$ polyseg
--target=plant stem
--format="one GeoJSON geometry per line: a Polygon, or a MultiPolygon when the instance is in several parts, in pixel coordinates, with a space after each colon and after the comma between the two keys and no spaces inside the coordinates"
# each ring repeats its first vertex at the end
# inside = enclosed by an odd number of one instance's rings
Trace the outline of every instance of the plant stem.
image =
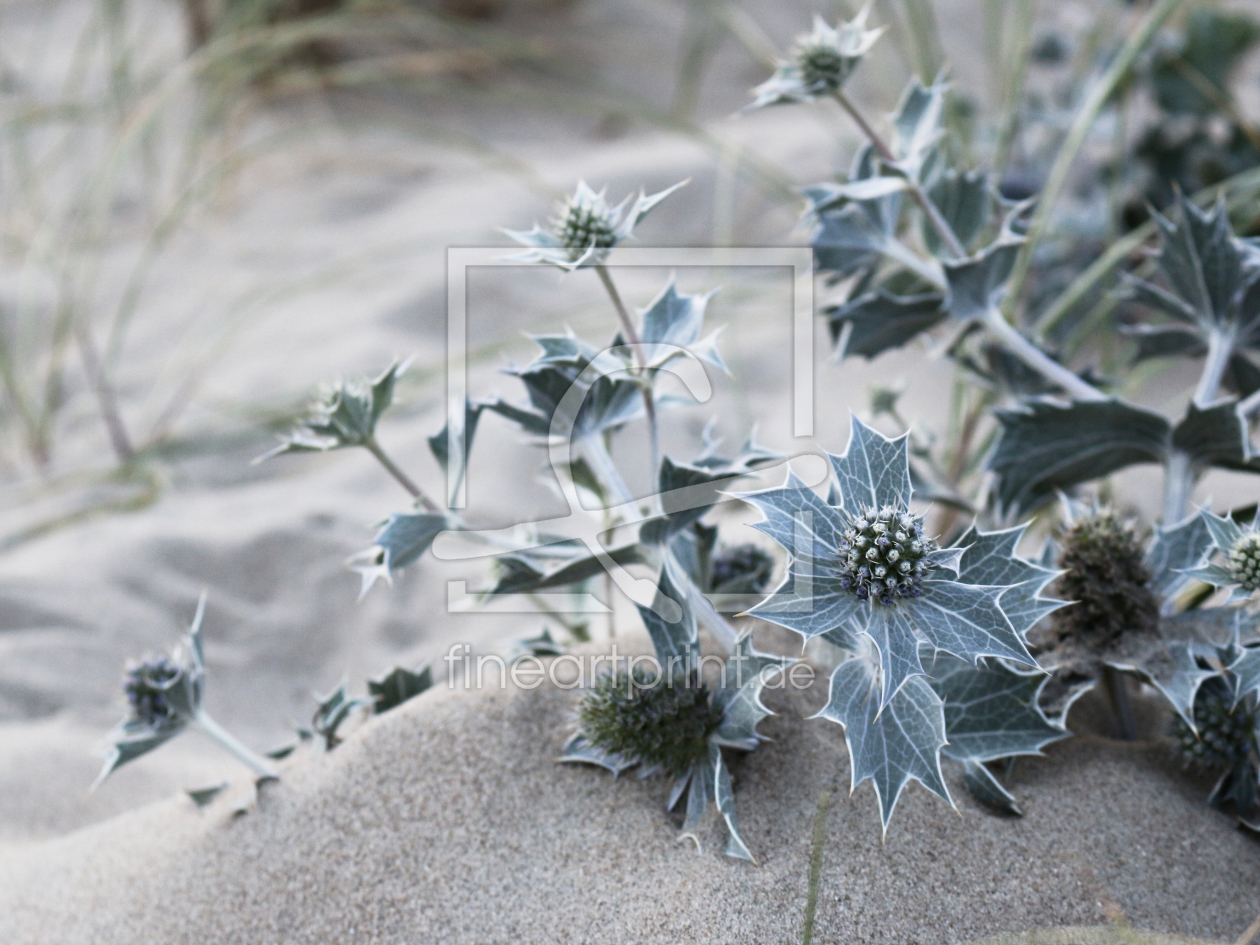
{"type": "Polygon", "coordinates": [[[823,852],[826,836],[826,824],[829,805],[830,791],[825,789],[820,792],[813,830],[807,898],[802,933],[802,945],[811,945],[820,883],[823,852]]]}
{"type": "Polygon", "coordinates": [[[76,328],[75,334],[86,376],[96,396],[112,447],[121,465],[128,466],[134,461],[135,452],[118,409],[117,401],[113,390],[106,380],[89,331],[85,326],[81,325],[76,328]]]}
{"type": "Polygon", "coordinates": [[[277,772],[267,761],[250,750],[215,722],[208,714],[199,711],[193,719],[193,724],[214,741],[248,767],[260,778],[278,778],[277,772]]]}
{"type": "Polygon", "coordinates": [[[1209,347],[1202,373],[1194,394],[1194,402],[1197,407],[1203,409],[1209,406],[1216,398],[1223,376],[1233,352],[1233,339],[1225,333],[1214,330],[1209,337],[1209,347]]]}
{"type": "Polygon", "coordinates": [[[1038,200],[1036,209],[1014,269],[1007,298],[1007,317],[1017,303],[1030,269],[1033,250],[1045,234],[1050,213],[1059,194],[1066,182],[1073,163],[1083,145],[1096,118],[1139,56],[1164,22],[1184,0],[1158,0],[1127,40],[1121,50],[1103,75],[1090,91],[1057,155],[1038,200]]]}
{"type": "Polygon", "coordinates": [[[1129,696],[1126,677],[1110,666],[1104,666],[1104,681],[1116,718],[1119,737],[1125,741],[1137,741],[1137,732],[1129,696]]]}
{"type": "Polygon", "coordinates": [[[1181,521],[1185,516],[1194,487],[1194,473],[1189,456],[1178,450],[1173,450],[1170,455],[1165,468],[1163,523],[1165,527],[1170,527],[1181,521]]]}
{"type": "Polygon", "coordinates": [[[415,499],[428,511],[438,511],[438,506],[387,456],[373,436],[366,440],[362,444],[411,496],[415,499]]]}
{"type": "Polygon", "coordinates": [[[601,264],[594,267],[611,300],[620,321],[628,343],[633,346],[633,355],[639,371],[642,376],[642,392],[651,445],[651,460],[650,481],[655,482],[659,474],[660,458],[659,428],[652,389],[652,378],[648,375],[645,355],[642,349],[642,344],[631,317],[622,300],[606,267],[601,264]]]}
{"type": "MultiPolygon", "coordinates": [[[[965,258],[967,254],[965,249],[942,214],[917,182],[904,176],[906,187],[953,256],[957,259],[965,258]]],[[[842,90],[837,89],[832,92],[834,98],[856,123],[875,149],[883,161],[895,169],[898,165],[897,158],[888,145],[874,129],[842,90]]]]}
{"type": "Polygon", "coordinates": [[[1050,358],[1028,340],[1011,324],[1005,319],[999,310],[993,309],[986,315],[984,324],[1013,354],[1078,400],[1095,401],[1108,399],[1105,394],[1083,380],[1067,368],[1050,358]]]}

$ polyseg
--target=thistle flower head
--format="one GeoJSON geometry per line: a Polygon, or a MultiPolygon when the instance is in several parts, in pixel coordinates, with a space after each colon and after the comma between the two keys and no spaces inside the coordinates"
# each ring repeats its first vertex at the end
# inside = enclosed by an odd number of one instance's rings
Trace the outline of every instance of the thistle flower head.
{"type": "Polygon", "coordinates": [[[841,587],[850,591],[861,600],[877,600],[887,607],[902,598],[922,596],[922,580],[935,567],[927,557],[938,545],[923,533],[923,521],[906,510],[887,505],[879,508],[868,508],[851,519],[840,540],[838,567],[841,587]]]}
{"type": "Polygon", "coordinates": [[[561,245],[570,251],[574,258],[591,249],[609,249],[618,242],[616,227],[621,208],[608,207],[603,192],[596,193],[581,185],[575,194],[567,198],[560,207],[552,227],[552,231],[561,245]]]}
{"type": "Polygon", "coordinates": [[[604,752],[642,765],[647,769],[659,769],[669,776],[680,776],[709,754],[709,737],[722,723],[722,712],[712,704],[708,687],[693,681],[680,685],[666,679],[654,678],[639,666],[633,674],[624,671],[604,674],[586,694],[578,709],[579,732],[594,746],[604,752]]]}
{"type": "Polygon", "coordinates": [[[1228,554],[1228,569],[1232,578],[1245,591],[1250,593],[1260,589],[1260,532],[1249,530],[1242,533],[1234,543],[1228,554]]]}
{"type": "Polygon", "coordinates": [[[1058,595],[1076,602],[1056,614],[1057,629],[1061,636],[1078,638],[1094,647],[1103,647],[1117,640],[1123,633],[1153,631],[1158,624],[1159,601],[1142,547],[1132,529],[1109,510],[1099,510],[1077,521],[1065,535],[1059,565],[1064,571],[1058,582],[1058,595]]]}
{"type": "Polygon", "coordinates": [[[142,660],[131,662],[127,667],[124,679],[124,690],[128,702],[130,714],[133,719],[150,727],[159,728],[171,721],[175,714],[167,699],[167,692],[171,683],[180,675],[181,669],[173,660],[166,656],[149,656],[142,660]]]}
{"type": "Polygon", "coordinates": [[[508,236],[530,249],[510,258],[517,261],[545,263],[569,270],[602,264],[611,249],[632,235],[634,228],[647,213],[665,198],[684,185],[684,181],[650,196],[642,190],[633,200],[628,196],[614,206],[607,202],[604,190],[596,192],[584,182],[579,182],[575,192],[561,203],[550,226],[546,228],[536,225],[529,231],[503,230],[508,236]]]}
{"type": "Polygon", "coordinates": [[[803,102],[833,93],[842,87],[865,55],[883,33],[883,27],[867,30],[866,23],[871,8],[868,3],[852,21],[839,23],[833,28],[820,17],[816,17],[811,32],[798,37],[788,61],[781,63],[772,77],[752,91],[756,99],[748,108],[753,109],[773,104],[803,102]]]}
{"type": "Polygon", "coordinates": [[[1246,699],[1235,705],[1231,687],[1221,678],[1215,677],[1204,681],[1196,695],[1193,711],[1198,734],[1179,716],[1175,717],[1172,734],[1177,740],[1179,753],[1188,765],[1207,770],[1228,769],[1248,759],[1257,757],[1256,708],[1246,699]]]}
{"type": "Polygon", "coordinates": [[[323,389],[307,415],[277,447],[254,460],[256,464],[274,456],[289,452],[324,451],[354,446],[363,446],[372,442],[379,419],[392,402],[397,379],[406,370],[407,364],[396,362],[374,380],[356,379],[339,381],[323,389]]]}
{"type": "Polygon", "coordinates": [[[768,586],[775,567],[775,559],[767,550],[756,544],[748,543],[723,548],[714,555],[710,567],[710,582],[712,590],[717,593],[763,593],[768,586]]]}

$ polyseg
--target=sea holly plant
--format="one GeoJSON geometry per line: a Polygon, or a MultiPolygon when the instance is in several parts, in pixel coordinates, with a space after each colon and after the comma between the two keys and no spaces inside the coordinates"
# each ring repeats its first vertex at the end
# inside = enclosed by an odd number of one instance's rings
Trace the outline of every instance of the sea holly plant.
{"type": "Polygon", "coordinates": [[[205,669],[201,629],[206,600],[203,594],[182,649],[169,656],[152,656],[128,665],[124,683],[129,712],[110,734],[111,747],[101,771],[92,786],[93,791],[115,770],[151,751],[188,729],[195,729],[207,736],[261,778],[277,778],[277,772],[267,761],[246,747],[211,718],[202,706],[205,681],[205,669]]]}
{"type": "Polygon", "coordinates": [[[586,691],[577,711],[578,727],[565,746],[560,761],[599,765],[617,775],[636,767],[640,777],[663,776],[674,779],[666,809],[681,806],[686,813],[681,835],[700,845],[700,828],[707,812],[714,807],[727,828],[726,854],[743,860],[754,859],[738,828],[733,786],[724,751],[754,751],[763,739],[757,725],[771,713],[762,702],[763,688],[776,683],[793,660],[756,651],[748,632],[738,638],[714,680],[704,678],[696,618],[671,571],[677,567],[667,562],[659,577],[660,595],[683,603],[681,619],[671,622],[661,619],[658,608],[637,608],[653,642],[656,659],[647,666],[633,660],[629,668],[604,673],[586,691]]]}
{"type": "Polygon", "coordinates": [[[1008,809],[1015,803],[983,766],[986,761],[1033,752],[1066,733],[1036,707],[1041,675],[1025,641],[1030,626],[1060,605],[1039,595],[1054,573],[1015,557],[1014,548],[1021,532],[967,534],[967,544],[941,549],[924,531],[923,518],[913,511],[907,435],[891,440],[853,417],[850,444],[843,456],[829,455],[834,477],[826,501],[791,476],[783,487],[742,495],[766,516],[757,526],[791,553],[787,573],[781,588],[749,613],[797,632],[807,642],[821,638],[842,655],[831,676],[828,702],[818,715],[844,726],[854,788],[869,778],[875,784],[885,833],[903,788],[912,779],[950,801],[939,764],[942,751],[948,743],[987,803],[997,796],[1008,809]],[[947,718],[956,726],[957,744],[947,731],[947,718]]]}
{"type": "MultiPolygon", "coordinates": [[[[1202,372],[1183,417],[1177,421],[1121,398],[1122,379],[1100,376],[1091,366],[1075,371],[1056,347],[1061,322],[1124,260],[1122,254],[1080,276],[1060,297],[1026,299],[1021,296],[1048,208],[1010,202],[1000,194],[993,176],[965,165],[945,126],[948,86],[911,79],[884,136],[845,93],[843,85],[875,38],[863,15],[834,29],[835,35],[860,36],[830,82],[803,82],[802,51],[818,46],[810,37],[801,38],[794,60],[754,93],[754,107],[833,98],[867,138],[846,176],[803,188],[817,268],[839,284],[839,293],[823,304],[840,355],[872,358],[922,337],[953,359],[961,376],[981,383],[978,393],[963,383],[955,395],[959,441],[945,444],[954,457],[935,464],[944,475],[930,475],[919,457],[915,477],[961,496],[960,477],[971,476],[971,489],[987,495],[997,516],[1011,518],[1037,510],[1056,496],[1140,462],[1165,466],[1164,524],[1173,525],[1185,518],[1196,481],[1210,468],[1260,472],[1247,436],[1248,421],[1260,408],[1260,373],[1251,360],[1260,310],[1260,249],[1233,234],[1223,203],[1207,211],[1182,194],[1169,214],[1154,216],[1161,245],[1157,278],[1131,277],[1124,286],[1126,312],[1144,306],[1164,322],[1132,329],[1136,359],[1177,356],[1203,359],[1202,372]],[[986,491],[977,460],[987,457],[995,488],[986,491]],[[990,414],[997,422],[996,443],[982,421],[990,414]],[[792,94],[772,91],[792,79],[792,94]]],[[[1058,182],[1050,181],[1048,199],[1058,195],[1058,182]]]]}
{"type": "Polygon", "coordinates": [[[601,266],[606,260],[610,250],[632,236],[634,228],[656,205],[688,182],[684,181],[651,195],[642,190],[633,200],[628,196],[617,205],[609,205],[605,197],[606,189],[596,192],[583,181],[577,185],[575,192],[561,203],[551,224],[545,228],[536,224],[528,231],[502,230],[509,236],[529,249],[510,258],[524,262],[541,262],[567,270],[601,266]]]}
{"type": "Polygon", "coordinates": [[[1205,544],[1198,566],[1186,572],[1187,576],[1218,588],[1229,588],[1231,603],[1249,601],[1260,588],[1260,533],[1254,520],[1246,527],[1240,526],[1230,516],[1220,517],[1203,508],[1199,515],[1204,530],[1210,537],[1210,546],[1205,544]]]}

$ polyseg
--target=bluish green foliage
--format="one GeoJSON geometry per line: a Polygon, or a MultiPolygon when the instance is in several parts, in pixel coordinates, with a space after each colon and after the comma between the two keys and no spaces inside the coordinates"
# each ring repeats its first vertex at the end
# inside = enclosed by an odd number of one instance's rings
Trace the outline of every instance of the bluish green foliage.
{"type": "Polygon", "coordinates": [[[430,666],[425,666],[414,672],[401,667],[395,667],[388,673],[377,679],[368,680],[368,694],[371,700],[374,714],[382,714],[425,692],[433,686],[432,672],[430,666]]]}
{"type": "Polygon", "coordinates": [[[157,748],[190,727],[199,729],[263,777],[275,777],[274,772],[266,762],[248,750],[215,723],[202,708],[205,674],[201,627],[205,609],[205,599],[203,595],[181,650],[170,656],[152,656],[128,665],[123,685],[128,707],[127,715],[110,734],[111,747],[101,770],[91,788],[95,791],[115,769],[157,748]]]}
{"type": "Polygon", "coordinates": [[[763,739],[756,727],[770,713],[760,699],[764,687],[775,680],[793,660],[757,652],[748,633],[737,639],[715,682],[699,677],[700,649],[696,617],[678,584],[686,578],[670,574],[678,568],[667,563],[659,577],[659,596],[680,602],[682,618],[672,623],[661,618],[656,607],[637,606],[652,639],[657,664],[643,677],[617,672],[598,679],[578,710],[578,729],[566,745],[560,761],[601,765],[616,774],[639,765],[645,774],[662,773],[675,778],[667,807],[672,809],[685,800],[683,834],[700,844],[699,828],[706,811],[715,806],[728,828],[727,855],[752,861],[753,857],[738,830],[732,785],[722,749],[754,750],[763,739]]]}
{"type": "Polygon", "coordinates": [[[908,512],[912,494],[906,436],[890,440],[853,417],[850,445],[844,456],[830,456],[835,477],[832,501],[826,502],[791,478],[784,487],[742,496],[765,514],[765,521],[756,526],[785,547],[791,555],[787,575],[779,590],[750,613],[793,630],[807,640],[820,635],[847,654],[832,676],[829,700],[821,715],[843,725],[851,756],[853,786],[872,778],[878,792],[885,831],[905,783],[915,779],[946,800],[950,797],[940,774],[940,753],[946,742],[945,703],[930,683],[921,652],[950,653],[975,671],[983,657],[996,657],[1034,668],[1024,637],[1027,627],[1053,606],[1038,596],[1047,579],[1045,569],[1015,559],[1012,536],[977,536],[975,561],[967,564],[970,547],[938,549],[911,534],[921,520],[908,512]],[[930,567],[922,571],[917,595],[866,594],[850,573],[855,534],[874,529],[866,509],[891,510],[875,520],[895,525],[886,548],[871,544],[880,560],[905,543],[930,567]],[[1007,593],[1014,606],[1013,620],[1006,610],[1007,593]]]}

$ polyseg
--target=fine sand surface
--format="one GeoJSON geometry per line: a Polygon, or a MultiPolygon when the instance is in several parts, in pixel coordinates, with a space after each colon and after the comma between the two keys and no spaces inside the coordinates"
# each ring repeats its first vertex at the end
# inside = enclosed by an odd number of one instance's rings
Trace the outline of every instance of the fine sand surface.
{"type": "MultiPolygon", "coordinates": [[[[19,544],[10,541],[98,498],[9,473],[0,488],[0,942],[798,942],[818,791],[833,792],[815,942],[952,942],[1054,924],[1098,924],[1125,916],[1139,927],[1229,941],[1260,912],[1260,846],[1203,803],[1206,787],[1183,776],[1161,748],[1075,741],[1016,768],[1011,782],[1028,816],[1004,821],[982,814],[955,783],[960,812],[911,787],[882,845],[870,785],[847,801],[847,760],[838,726],[799,720],[817,705],[813,694],[763,726],[776,740],[734,766],[739,814],[758,867],[722,858],[719,831],[698,855],[662,810],[666,786],[555,765],[574,694],[435,691],[364,727],[332,754],[294,756],[253,812],[235,819],[230,810],[248,789],[243,768],[192,733],[125,767],[89,796],[102,740],[121,712],[120,674],[125,660],[174,645],[206,588],[207,710],[251,747],[279,745],[343,677],[354,693],[387,667],[437,661],[455,643],[498,654],[545,626],[541,614],[448,609],[449,580],[487,587],[485,563],[425,560],[356,604],[358,580],[342,560],[370,544],[374,523],[409,506],[407,496],[363,453],[248,461],[275,443],[266,422],[292,411],[324,379],[377,372],[397,356],[415,360],[380,431],[384,447],[433,495],[442,484],[425,442],[444,422],[446,247],[504,246],[499,226],[527,228],[582,177],[614,197],[693,179],[640,227],[642,246],[803,245],[796,206],[734,176],[723,158],[746,147],[802,184],[847,164],[853,135],[826,110],[776,109],[730,120],[765,67],[728,41],[719,51],[698,114],[707,143],[610,111],[529,113],[490,99],[407,106],[456,126],[531,168],[522,176],[416,131],[371,98],[288,103],[255,116],[262,132],[286,131],[286,144],[252,163],[215,206],[175,240],[153,280],[118,377],[124,417],[139,428],[152,378],[179,373],[171,352],[190,307],[213,323],[240,293],[310,280],[313,287],[256,312],[203,383],[168,455],[150,465],[161,494],[142,510],[75,522],[19,544]],[[180,792],[227,779],[234,790],[201,813],[180,792]]],[[[710,415],[731,446],[757,422],[762,443],[789,453],[844,449],[850,409],[865,414],[872,385],[905,385],[900,412],[921,427],[942,430],[952,372],[921,345],[867,362],[828,363],[826,328],[817,321],[814,436],[792,437],[791,284],[782,271],[678,270],[684,292],[723,286],[708,309],[734,380],[715,377],[713,401],[668,416],[665,452],[689,460],[710,415]]],[[[574,330],[596,343],[612,337],[615,319],[591,274],[506,268],[469,274],[469,393],[522,400],[520,384],[499,369],[534,356],[525,332],[574,330]]],[[[647,0],[584,0],[566,7],[555,45],[595,73],[654,101],[666,100],[683,25],[677,4],[647,0]]],[[[541,457],[504,420],[485,415],[472,453],[466,521],[492,528],[562,514],[541,457]]],[[[974,15],[941,17],[959,86],[983,98],[985,78],[974,15]]],[[[58,446],[65,471],[110,461],[95,408],[84,399],[58,446]]],[[[890,51],[853,84],[873,110],[892,106],[905,64],[890,51]]],[[[1254,480],[1213,472],[1195,497],[1238,506],[1254,499],[1254,480]]],[[[808,25],[811,5],[757,5],[776,43],[808,25]]],[[[671,275],[667,269],[617,273],[628,305],[645,306],[671,275]]],[[[1121,477],[1121,491],[1138,510],[1158,510],[1158,474],[1143,467],[1121,477]]],[[[641,428],[617,447],[632,489],[648,491],[641,428]]],[[[750,540],[747,510],[716,513],[725,541],[750,540]]],[[[44,23],[41,4],[14,0],[9,30],[44,23]]],[[[160,5],[151,21],[175,47],[183,41],[171,5],[160,5]]],[[[25,43],[74,41],[51,28],[25,43]]],[[[638,622],[622,601],[621,634],[638,622]]]]}
{"type": "Polygon", "coordinates": [[[1047,758],[1021,762],[1009,782],[1027,813],[1021,820],[982,813],[952,777],[959,813],[915,786],[903,798],[886,841],[881,844],[874,794],[868,784],[846,799],[848,772],[838,726],[796,717],[817,703],[818,692],[775,694],[784,713],[763,726],[775,739],[735,764],[736,795],[745,838],[760,862],[754,866],[721,856],[722,828],[710,823],[704,852],[677,840],[677,826],[662,809],[667,785],[554,762],[577,694],[546,686],[535,691],[436,689],[367,724],[329,755],[300,755],[284,766],[282,782],[264,787],[256,811],[233,817],[230,797],[199,813],[185,797],[171,798],[48,843],[11,852],[0,871],[1,942],[10,943],[250,942],[254,943],[431,942],[785,943],[798,941],[807,887],[812,821],[819,791],[832,789],[815,942],[949,943],[1048,926],[1126,921],[1145,929],[1230,941],[1255,917],[1260,846],[1202,803],[1202,788],[1174,770],[1164,748],[1081,738],[1052,749],[1047,758]]]}

